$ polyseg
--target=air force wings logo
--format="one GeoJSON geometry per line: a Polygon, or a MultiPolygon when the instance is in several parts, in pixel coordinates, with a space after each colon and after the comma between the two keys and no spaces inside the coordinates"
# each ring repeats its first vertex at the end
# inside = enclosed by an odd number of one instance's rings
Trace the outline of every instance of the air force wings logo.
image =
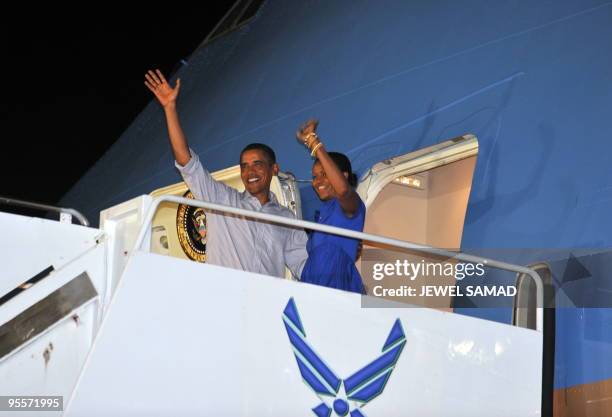
{"type": "Polygon", "coordinates": [[[288,302],[283,313],[283,319],[288,336],[293,348],[298,367],[304,382],[318,395],[322,402],[312,410],[319,417],[330,417],[333,410],[337,416],[345,416],[350,413],[350,417],[365,417],[360,409],[381,394],[401,353],[406,341],[405,335],[400,320],[396,320],[383,346],[381,355],[377,358],[344,380],[340,379],[320,357],[309,344],[294,301],[292,297],[288,302]]]}

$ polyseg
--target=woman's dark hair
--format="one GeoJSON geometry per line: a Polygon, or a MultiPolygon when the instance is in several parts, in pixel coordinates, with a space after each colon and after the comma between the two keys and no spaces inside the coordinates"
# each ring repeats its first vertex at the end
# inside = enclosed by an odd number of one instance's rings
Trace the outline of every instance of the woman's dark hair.
{"type": "Polygon", "coordinates": [[[353,173],[350,160],[345,154],[337,152],[328,152],[329,155],[338,167],[341,170],[339,171],[348,173],[348,182],[352,187],[356,187],[357,183],[357,176],[353,173]]]}

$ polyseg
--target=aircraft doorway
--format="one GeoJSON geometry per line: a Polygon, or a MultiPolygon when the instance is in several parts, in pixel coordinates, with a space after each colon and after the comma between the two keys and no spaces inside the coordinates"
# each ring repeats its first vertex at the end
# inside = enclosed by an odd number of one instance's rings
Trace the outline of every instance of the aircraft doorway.
{"type": "MultiPolygon", "coordinates": [[[[358,190],[367,207],[367,211],[364,232],[455,251],[460,248],[466,212],[478,150],[478,140],[472,135],[467,135],[376,164],[360,183],[358,190]]],[[[379,245],[375,246],[365,243],[362,257],[358,262],[366,287],[370,292],[376,283],[369,275],[370,262],[394,263],[398,260],[414,263],[437,263],[450,261],[414,253],[392,251],[379,245]]],[[[444,295],[433,299],[417,298],[418,304],[447,310],[451,308],[452,295],[444,295]]],[[[430,284],[435,279],[436,284],[452,285],[456,278],[443,276],[437,271],[436,276],[418,277],[409,284],[418,286],[430,284]]],[[[397,286],[407,283],[397,279],[397,286]]],[[[388,297],[396,301],[402,301],[395,297],[388,297]]]]}

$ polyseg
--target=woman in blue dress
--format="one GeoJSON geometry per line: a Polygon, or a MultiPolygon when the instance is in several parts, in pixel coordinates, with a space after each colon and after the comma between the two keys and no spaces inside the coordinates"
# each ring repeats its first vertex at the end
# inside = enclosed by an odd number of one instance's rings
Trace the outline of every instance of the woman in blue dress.
{"type": "MultiPolygon", "coordinates": [[[[363,231],[365,216],[365,205],[354,189],[357,182],[356,176],[352,171],[350,161],[344,154],[333,152],[328,153],[315,132],[319,121],[309,120],[296,133],[298,140],[308,148],[312,157],[317,158],[312,168],[312,186],[323,203],[316,222],[357,231],[363,231]]],[[[308,258],[301,275],[301,281],[364,294],[364,288],[361,277],[355,266],[359,244],[359,240],[321,232],[314,231],[310,234],[307,245],[308,258]]]]}

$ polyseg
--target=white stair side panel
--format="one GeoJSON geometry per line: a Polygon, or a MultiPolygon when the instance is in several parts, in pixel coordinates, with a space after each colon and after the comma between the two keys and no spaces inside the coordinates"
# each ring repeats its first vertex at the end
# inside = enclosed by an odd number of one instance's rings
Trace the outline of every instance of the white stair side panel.
{"type": "MultiPolygon", "coordinates": [[[[104,244],[99,244],[28,289],[18,294],[0,307],[0,326],[7,325],[16,317],[72,281],[81,274],[86,273],[98,295],[68,313],[42,332],[21,344],[0,359],[0,392],[4,395],[62,395],[66,402],[72,392],[91,346],[103,313],[101,303],[102,295],[100,288],[104,289],[106,270],[106,249],[104,244]]],[[[34,413],[28,411],[27,416],[40,416],[59,415],[49,412],[34,413]]],[[[23,416],[25,412],[17,412],[15,416],[23,416]]],[[[9,412],[1,412],[2,417],[9,412]]]]}
{"type": "Polygon", "coordinates": [[[282,313],[289,299],[294,297],[309,343],[340,378],[345,378],[378,357],[395,320],[400,318],[406,337],[406,345],[382,394],[362,409],[366,416],[488,416],[507,417],[540,415],[542,338],[541,333],[474,318],[423,308],[361,309],[361,297],[355,294],[151,254],[136,253],[129,263],[66,414],[71,417],[121,415],[308,416],[321,401],[303,382],[282,320],[282,313]]]}
{"type": "Polygon", "coordinates": [[[50,220],[4,213],[0,212],[0,274],[0,296],[4,295],[45,269],[52,265],[56,270],[80,254],[96,245],[96,239],[101,235],[101,231],[97,229],[50,220]]]}

